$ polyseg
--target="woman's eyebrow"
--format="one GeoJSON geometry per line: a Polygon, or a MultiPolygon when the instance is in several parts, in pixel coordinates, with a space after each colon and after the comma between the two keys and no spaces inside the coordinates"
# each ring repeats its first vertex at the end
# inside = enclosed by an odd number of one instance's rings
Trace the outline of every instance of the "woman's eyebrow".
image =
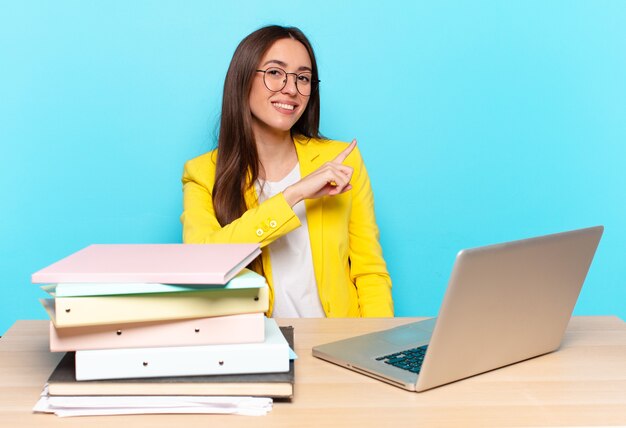
{"type": "MultiPolygon", "coordinates": [[[[280,60],[274,59],[270,59],[263,64],[263,66],[266,66],[270,64],[275,64],[285,68],[287,67],[287,63],[284,62],[280,60]]],[[[301,66],[296,70],[301,71],[305,71],[312,72],[311,68],[307,66],[301,66]]]]}

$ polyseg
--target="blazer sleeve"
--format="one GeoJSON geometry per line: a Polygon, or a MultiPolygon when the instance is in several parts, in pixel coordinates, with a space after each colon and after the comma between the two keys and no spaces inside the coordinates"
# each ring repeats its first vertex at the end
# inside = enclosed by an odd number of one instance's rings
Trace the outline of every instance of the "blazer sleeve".
{"type": "Polygon", "coordinates": [[[212,195],[215,173],[214,151],[189,161],[185,165],[182,179],[183,187],[183,212],[181,216],[184,243],[259,243],[261,247],[265,246],[301,225],[300,221],[281,193],[249,209],[238,219],[223,227],[218,222],[213,205],[212,195]]]}
{"type": "Polygon", "coordinates": [[[374,208],[374,198],[368,174],[359,151],[355,149],[352,162],[354,170],[351,182],[352,186],[352,211],[350,216],[349,229],[350,273],[352,282],[356,285],[361,313],[362,317],[392,317],[394,313],[393,302],[391,290],[391,279],[387,269],[379,239],[379,230],[376,223],[374,208]]]}

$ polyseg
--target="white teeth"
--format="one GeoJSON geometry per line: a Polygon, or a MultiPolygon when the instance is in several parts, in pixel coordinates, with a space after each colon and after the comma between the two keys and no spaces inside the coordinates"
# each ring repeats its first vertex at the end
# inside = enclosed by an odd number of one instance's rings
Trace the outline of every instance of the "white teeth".
{"type": "Polygon", "coordinates": [[[276,103],[272,103],[274,106],[285,109],[290,110],[294,110],[295,106],[287,104],[275,102],[276,103]]]}

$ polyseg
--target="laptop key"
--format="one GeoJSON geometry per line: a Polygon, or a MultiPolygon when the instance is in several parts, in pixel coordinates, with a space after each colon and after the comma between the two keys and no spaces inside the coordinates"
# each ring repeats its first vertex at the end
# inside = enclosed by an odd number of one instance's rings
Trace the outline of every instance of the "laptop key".
{"type": "Polygon", "coordinates": [[[419,374],[423,361],[427,347],[427,345],[419,347],[375,358],[377,360],[404,370],[419,374]]]}

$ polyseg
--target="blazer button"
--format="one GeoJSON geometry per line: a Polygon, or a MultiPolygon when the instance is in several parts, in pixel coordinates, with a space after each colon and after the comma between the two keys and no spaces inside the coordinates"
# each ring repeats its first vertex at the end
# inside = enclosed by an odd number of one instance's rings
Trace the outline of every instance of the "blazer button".
{"type": "Polygon", "coordinates": [[[277,222],[275,220],[271,220],[269,223],[270,227],[272,228],[276,228],[277,226],[277,222]]]}
{"type": "Polygon", "coordinates": [[[256,230],[256,232],[257,236],[261,237],[263,234],[264,233],[262,229],[260,228],[256,230]]]}

